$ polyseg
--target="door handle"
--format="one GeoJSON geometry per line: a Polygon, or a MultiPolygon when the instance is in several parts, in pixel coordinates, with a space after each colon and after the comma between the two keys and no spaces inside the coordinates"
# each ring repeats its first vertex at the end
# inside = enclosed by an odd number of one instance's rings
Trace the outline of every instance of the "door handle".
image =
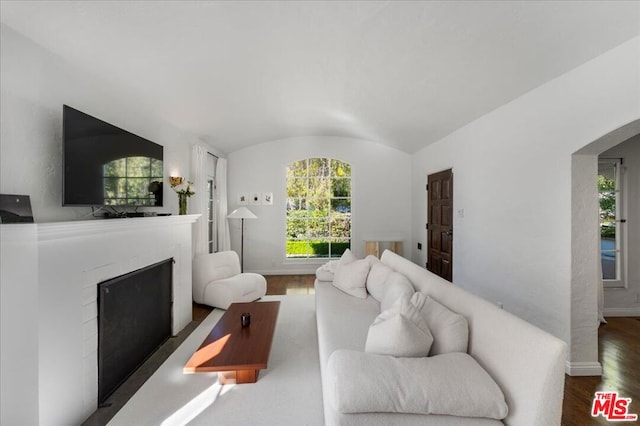
{"type": "Polygon", "coordinates": [[[448,236],[452,236],[453,234],[453,230],[448,230],[450,231],[447,231],[446,235],[448,236]]]}

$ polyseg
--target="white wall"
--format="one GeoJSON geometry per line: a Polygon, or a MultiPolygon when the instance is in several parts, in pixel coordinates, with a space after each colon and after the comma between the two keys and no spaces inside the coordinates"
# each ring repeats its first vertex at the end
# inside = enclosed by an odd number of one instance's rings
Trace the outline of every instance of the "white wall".
{"type": "Polygon", "coordinates": [[[640,134],[601,154],[604,157],[624,159],[623,198],[625,202],[623,218],[627,220],[625,225],[627,229],[626,252],[626,288],[605,288],[604,309],[605,315],[630,316],[640,316],[640,134]]]}
{"type": "MultiPolygon", "coordinates": [[[[291,162],[312,157],[329,157],[350,163],[352,167],[352,251],[361,258],[364,254],[364,239],[378,236],[397,235],[405,242],[405,252],[409,252],[411,211],[410,174],[411,162],[409,154],[372,142],[356,139],[317,136],[313,137],[301,137],[268,142],[231,153],[228,158],[229,202],[229,213],[237,207],[237,197],[239,192],[274,192],[274,202],[272,206],[248,206],[259,218],[245,221],[245,270],[269,274],[314,272],[318,265],[318,261],[285,261],[286,166],[291,162]]],[[[229,220],[233,249],[239,251],[240,239],[240,221],[229,220]]]]}
{"type": "MultiPolygon", "coordinates": [[[[164,146],[165,176],[175,172],[189,177],[190,167],[190,144],[203,143],[194,135],[176,128],[146,113],[144,102],[130,95],[121,82],[98,80],[77,67],[73,67],[56,56],[5,26],[0,25],[0,123],[0,193],[30,194],[35,221],[42,222],[88,218],[91,211],[88,207],[61,207],[62,177],[62,105],[67,104],[164,146]]],[[[177,198],[168,185],[165,185],[164,199],[165,207],[151,210],[177,213],[177,198]]]]}
{"type": "MultiPolygon", "coordinates": [[[[424,185],[428,174],[451,167],[454,174],[454,281],[459,285],[492,301],[504,303],[504,308],[570,343],[570,360],[593,361],[592,342],[597,339],[596,324],[590,324],[587,332],[571,333],[571,310],[596,310],[595,294],[571,302],[571,179],[572,153],[604,135],[640,117],[640,38],[636,38],[501,107],[415,154],[413,158],[413,230],[423,244],[426,238],[424,228],[426,215],[424,185]],[[464,209],[463,217],[457,213],[464,209]]],[[[425,252],[413,250],[413,261],[424,263],[425,252]]]]}
{"type": "Polygon", "coordinates": [[[599,288],[599,240],[597,184],[597,156],[579,154],[572,155],[571,200],[571,292],[570,304],[572,308],[570,322],[572,340],[576,348],[580,348],[579,353],[581,358],[575,358],[569,366],[571,375],[602,375],[602,368],[598,361],[597,325],[599,324],[598,302],[599,288]],[[595,309],[586,307],[594,301],[596,301],[595,309]]]}
{"type": "MultiPolygon", "coordinates": [[[[176,173],[187,177],[190,173],[190,144],[204,143],[194,136],[146,114],[144,102],[130,96],[121,82],[100,80],[69,64],[3,25],[0,27],[0,193],[30,194],[36,222],[50,222],[86,218],[92,211],[87,207],[72,208],[61,206],[62,104],[68,104],[164,146],[165,176],[176,173]]],[[[59,324],[50,321],[51,310],[60,310],[69,299],[57,304],[54,298],[82,288],[72,283],[59,281],[71,269],[52,263],[55,256],[61,256],[68,252],[57,250],[38,252],[33,231],[33,244],[27,248],[13,237],[11,225],[3,225],[0,237],[2,244],[2,341],[0,358],[2,362],[2,424],[36,424],[40,423],[77,424],[95,408],[96,401],[83,385],[82,379],[74,381],[66,373],[71,371],[75,374],[87,367],[75,358],[51,348],[58,348],[60,333],[53,330],[59,324]],[[43,317],[24,318],[25,306],[40,313],[43,317]],[[46,268],[38,268],[38,259],[48,263],[46,268]],[[72,420],[57,421],[62,417],[76,415],[72,420]],[[83,396],[91,400],[88,406],[83,406],[83,396]],[[51,293],[54,283],[60,291],[51,293]],[[27,256],[19,261],[16,257],[27,256]]],[[[177,198],[165,184],[165,207],[156,211],[177,212],[177,198]]],[[[105,247],[98,245],[101,259],[121,254],[117,247],[105,247]]],[[[75,336],[82,348],[82,328],[63,329],[63,335],[80,330],[75,336]]],[[[190,238],[189,228],[181,229],[179,238],[190,238]]],[[[80,320],[78,310],[63,312],[80,320]]],[[[189,319],[191,315],[189,294],[187,299],[189,319]]],[[[186,281],[191,282],[189,267],[186,281]]],[[[189,242],[187,254],[190,258],[191,247],[189,242]]]]}

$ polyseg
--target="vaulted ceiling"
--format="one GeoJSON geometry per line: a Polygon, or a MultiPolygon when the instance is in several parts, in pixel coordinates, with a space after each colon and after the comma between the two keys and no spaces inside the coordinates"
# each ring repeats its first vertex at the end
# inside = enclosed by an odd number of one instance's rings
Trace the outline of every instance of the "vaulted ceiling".
{"type": "Polygon", "coordinates": [[[423,2],[305,1],[214,2],[210,1],[77,1],[27,2],[1,1],[1,22],[89,73],[126,89],[129,96],[143,100],[150,113],[177,127],[195,133],[227,153],[259,142],[304,135],[328,135],[361,138],[385,144],[412,153],[513,99],[640,34],[640,2],[590,1],[427,1],[423,2]]]}

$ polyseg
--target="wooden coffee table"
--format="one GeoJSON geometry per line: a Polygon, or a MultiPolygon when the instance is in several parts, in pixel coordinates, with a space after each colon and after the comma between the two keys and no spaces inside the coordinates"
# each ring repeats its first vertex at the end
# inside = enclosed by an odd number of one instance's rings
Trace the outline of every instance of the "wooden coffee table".
{"type": "Polygon", "coordinates": [[[233,303],[214,327],[198,349],[184,367],[183,373],[219,372],[219,380],[223,385],[231,379],[235,379],[235,383],[256,383],[258,376],[259,370],[267,368],[280,302],[275,300],[268,302],[233,303]],[[251,314],[251,321],[248,327],[241,327],[241,314],[247,312],[251,314]]]}

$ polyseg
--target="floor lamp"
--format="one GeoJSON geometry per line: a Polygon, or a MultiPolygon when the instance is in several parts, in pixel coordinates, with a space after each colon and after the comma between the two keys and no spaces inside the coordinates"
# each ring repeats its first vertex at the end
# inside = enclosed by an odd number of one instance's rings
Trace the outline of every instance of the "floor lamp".
{"type": "Polygon", "coordinates": [[[235,219],[241,219],[241,248],[240,252],[241,268],[241,272],[245,271],[244,270],[243,263],[243,256],[244,234],[244,219],[255,219],[258,217],[246,207],[239,207],[230,213],[226,218],[235,219]]]}

